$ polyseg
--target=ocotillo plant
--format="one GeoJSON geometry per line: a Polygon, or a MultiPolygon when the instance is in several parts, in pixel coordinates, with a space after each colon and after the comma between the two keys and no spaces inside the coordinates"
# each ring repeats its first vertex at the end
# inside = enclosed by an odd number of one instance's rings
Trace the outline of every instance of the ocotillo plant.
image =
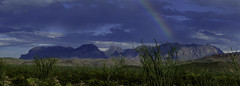
{"type": "Polygon", "coordinates": [[[6,64],[2,58],[0,58],[0,85],[3,85],[4,86],[5,76],[6,68],[6,64]]]}
{"type": "Polygon", "coordinates": [[[36,71],[36,76],[40,79],[47,79],[52,71],[53,69],[54,64],[56,63],[57,59],[53,58],[41,58],[35,57],[34,63],[34,67],[36,71]]]}
{"type": "Polygon", "coordinates": [[[117,57],[113,57],[112,60],[113,62],[114,60],[114,65],[111,67],[107,67],[106,64],[103,64],[102,68],[103,70],[107,75],[107,80],[110,81],[110,77],[112,77],[112,75],[118,75],[116,76],[121,75],[122,75],[126,72],[127,72],[125,61],[125,58],[122,56],[118,56],[120,57],[115,58],[117,57]]]}
{"type": "Polygon", "coordinates": [[[174,47],[170,45],[164,46],[159,45],[155,39],[156,46],[155,44],[155,47],[151,47],[147,46],[141,41],[142,42],[142,46],[139,48],[135,48],[135,49],[139,54],[140,52],[140,59],[142,66],[143,72],[145,76],[145,80],[148,85],[153,86],[168,86],[173,85],[174,81],[174,76],[176,73],[177,66],[176,65],[177,49],[174,47]],[[165,52],[163,51],[167,51],[167,53],[165,52]]]}
{"type": "MultiPolygon", "coordinates": [[[[232,55],[231,53],[232,60],[235,70],[234,75],[237,80],[240,80],[240,65],[238,60],[237,59],[237,54],[238,56],[237,52],[238,52],[237,50],[235,54],[232,49],[231,47],[232,55]]],[[[240,82],[236,83],[239,85],[240,85],[240,82]]]]}
{"type": "Polygon", "coordinates": [[[114,67],[115,71],[117,74],[121,74],[124,73],[125,70],[124,70],[126,66],[125,62],[125,58],[122,56],[118,56],[120,57],[115,57],[117,58],[113,57],[114,64],[115,63],[114,67]]]}

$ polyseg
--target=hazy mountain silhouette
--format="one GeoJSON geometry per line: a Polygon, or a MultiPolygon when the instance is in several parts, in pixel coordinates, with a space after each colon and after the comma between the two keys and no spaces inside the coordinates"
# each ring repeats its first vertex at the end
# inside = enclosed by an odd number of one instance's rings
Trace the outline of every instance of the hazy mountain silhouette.
{"type": "Polygon", "coordinates": [[[106,56],[103,52],[98,49],[98,47],[92,44],[85,44],[75,49],[70,47],[55,46],[47,47],[36,47],[31,49],[27,54],[23,55],[21,55],[20,59],[34,59],[35,56],[37,56],[41,58],[44,58],[51,57],[63,59],[74,58],[107,58],[106,56]]]}
{"type": "Polygon", "coordinates": [[[105,53],[107,57],[111,57],[114,53],[121,53],[125,51],[126,50],[119,47],[115,46],[109,46],[111,47],[107,50],[103,52],[105,53]]]}
{"type": "MultiPolygon", "coordinates": [[[[175,48],[179,51],[177,53],[178,59],[183,60],[189,60],[202,58],[206,56],[210,56],[216,54],[223,54],[223,51],[216,47],[209,44],[205,45],[191,44],[185,45],[177,43],[168,43],[160,45],[161,48],[163,53],[166,54],[167,54],[170,48],[175,48]]],[[[133,57],[131,58],[139,57],[139,53],[138,53],[133,49],[127,49],[122,52],[112,51],[113,52],[114,52],[111,56],[117,57],[121,55],[122,56],[130,58],[133,57]]],[[[141,46],[140,46],[136,48],[141,48],[141,46]]],[[[148,46],[146,46],[150,48],[152,47],[148,46]]]]}
{"type": "MultiPolygon", "coordinates": [[[[27,54],[23,55],[21,55],[20,59],[34,59],[34,57],[38,55],[39,57],[44,58],[49,57],[53,57],[62,59],[75,58],[99,58],[116,57],[123,56],[129,58],[139,58],[139,53],[134,50],[136,49],[122,49],[119,47],[115,46],[111,46],[107,51],[103,52],[98,49],[98,47],[92,44],[85,44],[75,49],[70,47],[55,46],[47,47],[36,47],[31,49],[27,54]]],[[[223,51],[216,47],[209,44],[205,45],[191,44],[185,45],[177,43],[168,43],[160,45],[160,46],[162,50],[163,54],[167,54],[169,49],[174,48],[175,48],[178,50],[177,59],[184,60],[188,60],[199,59],[204,57],[209,56],[216,54],[223,54],[223,51]]],[[[140,48],[143,46],[139,46],[136,48],[140,48]]],[[[152,47],[148,46],[146,46],[150,48],[152,47]]]]}
{"type": "Polygon", "coordinates": [[[218,61],[223,62],[229,62],[233,60],[234,57],[235,59],[235,60],[239,61],[240,59],[240,53],[238,52],[236,53],[230,53],[218,54],[210,55],[212,56],[207,56],[203,58],[198,59],[195,61],[206,61],[213,62],[217,61],[220,62],[218,61]]]}

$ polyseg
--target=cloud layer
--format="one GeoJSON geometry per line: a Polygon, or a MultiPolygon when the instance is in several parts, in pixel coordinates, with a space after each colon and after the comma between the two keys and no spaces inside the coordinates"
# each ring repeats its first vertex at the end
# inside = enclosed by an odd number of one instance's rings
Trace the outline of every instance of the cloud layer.
{"type": "Polygon", "coordinates": [[[159,13],[161,17],[170,28],[169,29],[176,40],[171,40],[166,36],[161,27],[158,26],[154,20],[155,17],[152,16],[138,0],[66,0],[0,0],[0,47],[11,47],[18,46],[31,48],[32,47],[42,45],[59,45],[77,47],[84,43],[94,43],[103,48],[109,47],[106,43],[113,42],[113,45],[118,45],[123,47],[130,46],[129,43],[140,42],[141,38],[147,42],[153,42],[153,38],[163,42],[169,41],[169,42],[192,43],[205,44],[209,43],[217,46],[224,50],[228,50],[228,46],[230,45],[238,47],[240,26],[240,4],[239,0],[212,0],[208,1],[198,0],[184,0],[180,1],[170,0],[145,0],[151,6],[152,10],[159,13]],[[128,45],[121,45],[121,43],[127,43],[128,45]],[[105,43],[105,45],[99,43],[105,43]],[[114,42],[119,42],[119,44],[114,42]],[[97,44],[96,41],[99,41],[97,44]]]}

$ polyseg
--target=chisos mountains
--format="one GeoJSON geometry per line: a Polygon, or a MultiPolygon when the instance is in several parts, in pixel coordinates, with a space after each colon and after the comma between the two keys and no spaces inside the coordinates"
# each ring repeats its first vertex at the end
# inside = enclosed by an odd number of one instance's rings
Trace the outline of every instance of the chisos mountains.
{"type": "Polygon", "coordinates": [[[203,58],[197,59],[194,61],[198,61],[211,62],[217,62],[215,61],[220,62],[229,62],[233,61],[233,57],[236,61],[240,61],[240,53],[238,52],[234,52],[230,53],[218,54],[210,55],[212,56],[207,56],[203,58]]]}
{"type": "MultiPolygon", "coordinates": [[[[139,53],[136,52],[135,49],[123,49],[119,47],[114,46],[110,46],[110,47],[108,50],[104,51],[100,51],[97,46],[96,46],[92,44],[85,44],[75,49],[70,47],[55,46],[47,47],[36,47],[31,49],[27,54],[23,55],[21,55],[20,59],[35,59],[33,58],[37,55],[39,57],[56,57],[61,59],[80,58],[107,58],[114,57],[123,56],[127,58],[139,58],[139,53]]],[[[177,43],[167,43],[165,44],[161,44],[160,47],[163,48],[163,51],[166,55],[167,50],[165,49],[170,47],[168,46],[175,47],[178,51],[178,59],[183,60],[190,60],[199,59],[204,57],[209,56],[216,54],[223,54],[223,51],[216,47],[209,44],[205,45],[191,44],[185,45],[177,43]]],[[[135,48],[138,48],[142,46],[139,46],[135,48]]]]}
{"type": "Polygon", "coordinates": [[[35,56],[43,58],[51,57],[63,59],[74,58],[107,58],[105,54],[103,53],[105,52],[100,51],[97,46],[96,46],[92,44],[85,44],[75,49],[70,47],[55,46],[47,47],[36,47],[31,49],[27,54],[23,55],[21,55],[20,59],[34,59],[35,56]]]}
{"type": "MultiPolygon", "coordinates": [[[[178,59],[183,60],[190,60],[199,59],[204,57],[213,55],[218,54],[223,54],[224,52],[218,48],[209,44],[204,45],[192,44],[185,45],[177,43],[168,43],[160,45],[161,49],[162,47],[162,52],[165,54],[167,54],[168,51],[170,46],[176,48],[178,52],[177,53],[178,59]]],[[[113,48],[109,47],[111,48],[105,52],[108,52],[108,54],[110,49],[112,51],[110,52],[115,52],[110,55],[113,56],[120,56],[120,55],[128,58],[132,58],[133,57],[138,58],[139,56],[139,55],[134,49],[130,49],[121,50],[121,49],[122,48],[111,47],[113,48]],[[121,52],[119,52],[119,50],[123,51],[121,52]],[[114,49],[118,49],[116,50],[114,51],[114,49]]],[[[142,46],[137,46],[139,47],[135,47],[138,48],[142,46]]],[[[109,55],[108,57],[110,57],[109,55]]]]}

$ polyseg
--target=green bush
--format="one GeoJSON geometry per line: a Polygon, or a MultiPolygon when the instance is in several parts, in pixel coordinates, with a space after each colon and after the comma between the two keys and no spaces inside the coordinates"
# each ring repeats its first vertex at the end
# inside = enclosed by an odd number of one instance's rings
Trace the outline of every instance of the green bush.
{"type": "Polygon", "coordinates": [[[170,46],[167,55],[162,53],[160,45],[156,43],[156,47],[149,47],[143,44],[143,47],[135,48],[140,54],[140,60],[142,64],[140,67],[126,65],[123,57],[113,58],[115,65],[111,66],[104,65],[101,67],[79,66],[54,66],[56,59],[51,58],[41,59],[35,59],[33,65],[14,65],[6,64],[1,58],[0,61],[1,82],[0,86],[4,85],[17,86],[72,86],[84,86],[88,85],[93,86],[156,86],[217,86],[238,86],[240,81],[239,77],[240,75],[240,70],[239,63],[234,56],[232,61],[234,62],[224,63],[223,67],[231,67],[230,73],[228,69],[224,72],[222,66],[217,65],[221,63],[217,62],[196,62],[184,64],[177,64],[175,57],[177,57],[177,50],[173,47],[170,46]],[[215,70],[210,72],[210,69],[215,70]],[[236,70],[232,70],[233,67],[236,70]]]}
{"type": "Polygon", "coordinates": [[[55,78],[49,78],[42,80],[35,78],[29,78],[27,79],[28,85],[33,86],[60,86],[62,85],[58,82],[60,81],[55,78]]]}
{"type": "Polygon", "coordinates": [[[96,79],[91,79],[88,81],[88,85],[91,86],[116,86],[118,85],[114,82],[108,81],[104,81],[96,79]]]}
{"type": "Polygon", "coordinates": [[[174,77],[176,74],[177,68],[176,64],[177,50],[175,47],[173,47],[170,45],[165,46],[164,50],[167,50],[167,55],[164,53],[163,48],[155,40],[156,44],[155,47],[149,47],[142,43],[142,46],[139,48],[135,48],[135,49],[139,54],[140,52],[140,59],[142,66],[143,72],[145,79],[145,81],[148,85],[153,86],[168,86],[173,85],[174,81],[174,77]]]}
{"type": "Polygon", "coordinates": [[[25,77],[23,76],[25,75],[23,75],[19,74],[21,75],[16,75],[15,77],[11,79],[12,85],[24,86],[28,86],[27,78],[25,77]]]}
{"type": "MultiPolygon", "coordinates": [[[[107,74],[109,73],[104,72],[102,68],[96,67],[85,67],[63,66],[57,66],[52,70],[58,72],[52,72],[51,76],[55,76],[54,77],[50,77],[46,79],[40,79],[36,77],[34,72],[35,72],[34,68],[30,65],[6,65],[6,70],[5,77],[5,85],[18,86],[26,86],[33,85],[31,86],[37,85],[52,86],[61,84],[63,86],[70,85],[69,83],[74,86],[88,85],[90,84],[95,86],[99,84],[104,85],[112,85],[141,86],[152,85],[148,83],[147,83],[146,79],[147,77],[143,75],[143,69],[139,67],[130,67],[126,66],[126,69],[128,71],[123,74],[116,74],[113,72],[111,76],[108,81],[107,78],[107,74]]],[[[193,72],[195,73],[188,72],[182,73],[178,73],[173,76],[174,80],[170,81],[176,86],[201,86],[199,85],[211,86],[211,84],[215,84],[215,86],[237,86],[239,81],[234,75],[227,72],[223,73],[212,72],[208,72],[204,73],[200,71],[201,72],[193,72]],[[204,83],[206,84],[201,84],[204,83]]],[[[187,70],[192,69],[186,66],[188,65],[178,65],[179,66],[178,68],[182,70],[183,66],[185,66],[183,70],[187,70]]],[[[113,66],[111,67],[107,67],[106,71],[111,71],[115,71],[114,67],[113,66]]]]}
{"type": "Polygon", "coordinates": [[[240,64],[238,59],[237,58],[238,52],[237,54],[238,51],[235,52],[237,53],[233,52],[232,47],[231,50],[232,52],[230,56],[232,57],[232,62],[235,69],[234,73],[233,71],[233,76],[237,79],[238,83],[236,84],[240,85],[240,64]]]}
{"type": "Polygon", "coordinates": [[[6,69],[6,64],[2,58],[0,58],[0,85],[5,85],[5,79],[6,75],[5,77],[6,69]]]}
{"type": "Polygon", "coordinates": [[[214,78],[214,76],[208,74],[202,73],[204,74],[198,74],[198,75],[194,77],[194,82],[195,80],[194,85],[197,86],[216,86],[220,85],[217,83],[217,79],[214,78]]]}
{"type": "Polygon", "coordinates": [[[52,74],[53,70],[53,67],[57,60],[58,59],[52,58],[41,58],[35,57],[34,63],[34,67],[36,71],[34,72],[36,72],[36,76],[40,79],[45,79],[49,78],[51,72],[52,74]]]}

